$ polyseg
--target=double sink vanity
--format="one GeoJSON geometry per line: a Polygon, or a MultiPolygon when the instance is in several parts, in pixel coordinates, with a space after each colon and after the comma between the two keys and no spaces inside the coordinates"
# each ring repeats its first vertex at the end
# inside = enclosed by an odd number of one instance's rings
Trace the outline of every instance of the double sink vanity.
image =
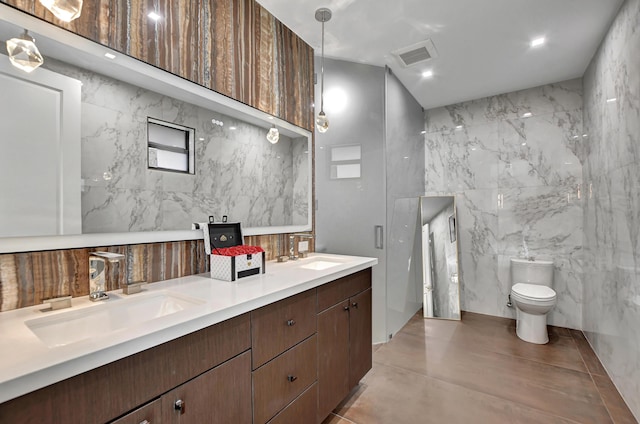
{"type": "Polygon", "coordinates": [[[119,290],[109,293],[109,300],[91,303],[87,297],[72,299],[71,309],[51,310],[46,304],[0,313],[0,422],[102,423],[106,422],[129,423],[306,423],[321,422],[346,396],[371,367],[371,267],[377,263],[377,259],[325,254],[313,254],[307,258],[284,263],[268,262],[265,273],[230,282],[211,279],[207,273],[149,284],[141,293],[125,296],[119,290]]]}

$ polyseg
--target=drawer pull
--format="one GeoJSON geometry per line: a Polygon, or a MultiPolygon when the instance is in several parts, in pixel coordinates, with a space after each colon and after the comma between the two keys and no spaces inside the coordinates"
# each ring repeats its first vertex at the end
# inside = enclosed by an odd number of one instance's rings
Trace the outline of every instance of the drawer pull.
{"type": "Polygon", "coordinates": [[[293,382],[297,380],[297,377],[292,375],[289,375],[288,374],[287,379],[289,382],[293,382]]]}
{"type": "Polygon", "coordinates": [[[287,326],[291,326],[295,325],[296,322],[292,319],[288,319],[290,320],[287,320],[287,326]]]}
{"type": "Polygon", "coordinates": [[[349,306],[344,306],[344,311],[349,311],[350,307],[349,309],[349,306]]]}
{"type": "Polygon", "coordinates": [[[145,419],[145,420],[142,421],[138,424],[151,424],[151,422],[145,419]]]}
{"type": "Polygon", "coordinates": [[[183,400],[179,399],[174,403],[174,408],[175,410],[180,412],[180,414],[184,414],[185,412],[185,403],[183,400]]]}
{"type": "Polygon", "coordinates": [[[358,304],[357,302],[353,302],[352,305],[352,307],[357,308],[358,308],[358,304]]]}

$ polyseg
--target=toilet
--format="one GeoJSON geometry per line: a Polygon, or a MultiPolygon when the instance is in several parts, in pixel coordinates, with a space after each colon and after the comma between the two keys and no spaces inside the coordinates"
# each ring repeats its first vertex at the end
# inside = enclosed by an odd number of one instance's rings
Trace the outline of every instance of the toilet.
{"type": "Polygon", "coordinates": [[[547,320],[547,314],[556,305],[556,292],[551,288],[553,279],[553,261],[532,260],[512,258],[510,261],[511,277],[512,286],[510,296],[512,302],[516,307],[516,333],[519,338],[529,343],[542,344],[548,343],[547,320]]]}

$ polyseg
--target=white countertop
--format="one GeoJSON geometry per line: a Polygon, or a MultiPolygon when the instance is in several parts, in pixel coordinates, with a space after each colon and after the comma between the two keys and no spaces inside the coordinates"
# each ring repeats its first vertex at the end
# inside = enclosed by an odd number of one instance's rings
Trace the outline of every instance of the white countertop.
{"type": "Polygon", "coordinates": [[[265,274],[243,278],[235,282],[227,282],[209,278],[209,273],[168,280],[146,285],[143,293],[127,296],[117,290],[109,293],[110,299],[100,302],[90,302],[87,296],[72,299],[72,308],[55,311],[43,311],[48,305],[41,305],[0,313],[0,403],[155,346],[321,285],[377,264],[377,259],[371,258],[335,255],[321,253],[311,255],[307,258],[281,263],[267,261],[265,274]],[[135,298],[141,298],[163,292],[185,296],[203,302],[185,310],[136,324],[130,327],[105,333],[96,327],[96,337],[81,340],[62,346],[50,347],[33,333],[25,323],[36,318],[48,317],[89,308],[99,308],[114,302],[133,302],[135,298]],[[304,269],[303,265],[323,259],[339,263],[325,270],[304,269]]]}

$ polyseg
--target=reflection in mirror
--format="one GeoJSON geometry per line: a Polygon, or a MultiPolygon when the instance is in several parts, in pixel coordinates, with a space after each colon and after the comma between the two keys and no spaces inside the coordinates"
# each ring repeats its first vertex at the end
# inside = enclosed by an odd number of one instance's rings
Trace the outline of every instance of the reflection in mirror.
{"type": "Polygon", "coordinates": [[[442,318],[460,320],[458,249],[456,231],[456,209],[454,196],[420,197],[420,216],[422,231],[421,253],[423,276],[423,313],[425,318],[442,318]]]}
{"type": "MultiPolygon", "coordinates": [[[[227,214],[229,220],[242,223],[245,235],[268,234],[310,230],[311,223],[311,133],[171,74],[116,52],[114,60],[105,57],[106,48],[0,4],[5,15],[0,21],[0,41],[26,27],[34,34],[45,61],[44,65],[32,74],[23,73],[8,65],[8,58],[1,54],[0,81],[12,87],[42,86],[42,82],[29,80],[30,76],[46,75],[53,80],[65,80],[73,87],[80,87],[81,94],[77,100],[55,84],[46,90],[69,102],[77,101],[74,126],[79,124],[79,133],[69,142],[62,133],[49,137],[18,131],[11,137],[3,137],[0,146],[5,153],[11,150],[4,144],[27,145],[39,171],[32,167],[24,172],[31,182],[58,181],[57,195],[51,194],[47,208],[35,208],[28,202],[14,209],[22,211],[22,217],[14,217],[19,221],[27,219],[32,225],[12,225],[10,232],[0,231],[0,237],[42,236],[75,234],[174,231],[190,231],[192,222],[202,222],[212,215],[217,219],[227,214]],[[147,126],[150,118],[195,130],[193,157],[194,174],[153,170],[153,150],[148,143],[147,126]],[[270,144],[266,138],[267,131],[274,123],[281,132],[278,144],[270,144]],[[80,152],[67,153],[65,145],[80,145],[80,152]],[[51,223],[41,232],[35,224],[40,221],[51,223]],[[29,146],[33,142],[40,142],[41,146],[29,146]],[[66,202],[72,192],[73,203],[66,202]]],[[[55,97],[51,103],[51,119],[46,115],[39,95],[30,97],[17,92],[14,97],[38,106],[38,120],[62,128],[69,127],[56,118],[63,116],[55,97]]],[[[3,181],[15,181],[14,198],[26,181],[22,178],[2,174],[3,181]]],[[[17,120],[18,107],[4,110],[3,125],[17,120]]],[[[24,151],[21,158],[4,158],[16,168],[26,164],[24,151]]],[[[185,233],[168,239],[186,239],[199,237],[185,233]]],[[[153,241],[161,240],[162,236],[153,235],[153,241]]]]}

